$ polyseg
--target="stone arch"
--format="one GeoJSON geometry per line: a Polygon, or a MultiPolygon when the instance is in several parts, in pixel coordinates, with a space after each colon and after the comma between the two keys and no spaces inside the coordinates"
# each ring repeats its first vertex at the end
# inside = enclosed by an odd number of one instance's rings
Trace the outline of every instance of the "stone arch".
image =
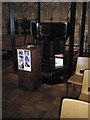
{"type": "Polygon", "coordinates": [[[58,8],[54,8],[52,12],[52,20],[55,22],[59,22],[60,20],[60,9],[58,8]]]}
{"type": "Polygon", "coordinates": [[[20,12],[21,16],[21,18],[23,18],[27,17],[29,20],[32,15],[31,9],[30,8],[30,4],[28,2],[24,2],[20,4],[19,7],[20,12]]]}
{"type": "Polygon", "coordinates": [[[20,3],[15,3],[14,1],[13,6],[14,14],[14,18],[17,19],[20,17],[19,6],[20,3]]]}
{"type": "Polygon", "coordinates": [[[67,21],[70,19],[70,3],[68,2],[66,3],[64,3],[63,10],[64,11],[63,14],[64,19],[67,21]]]}
{"type": "Polygon", "coordinates": [[[43,3],[41,5],[41,22],[45,22],[46,14],[47,14],[46,5],[47,4],[43,3]]]}
{"type": "Polygon", "coordinates": [[[37,17],[37,3],[33,3],[31,4],[30,2],[31,12],[31,18],[30,16],[31,21],[36,21],[37,17]]]}
{"type": "Polygon", "coordinates": [[[76,23],[80,24],[81,23],[82,11],[82,3],[78,2],[76,4],[76,23]]]}
{"type": "Polygon", "coordinates": [[[53,21],[55,21],[55,19],[58,19],[56,21],[60,22],[59,21],[61,22],[66,21],[68,17],[69,8],[70,4],[69,6],[70,3],[64,3],[66,2],[62,3],[61,2],[59,3],[55,3],[52,11],[53,11],[52,14],[53,21]]]}

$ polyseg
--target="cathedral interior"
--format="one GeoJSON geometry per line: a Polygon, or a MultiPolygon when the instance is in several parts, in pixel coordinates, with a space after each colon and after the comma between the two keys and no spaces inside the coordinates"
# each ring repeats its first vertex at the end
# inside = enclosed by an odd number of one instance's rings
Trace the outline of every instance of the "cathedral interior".
{"type": "MultiPolygon", "coordinates": [[[[90,39],[89,41],[90,36],[89,32],[90,20],[89,16],[90,10],[90,4],[85,2],[43,2],[2,2],[2,24],[2,29],[0,32],[2,36],[2,40],[0,42],[1,49],[0,52],[0,57],[3,57],[1,62],[2,66],[1,70],[2,78],[2,119],[7,119],[11,118],[13,120],[14,118],[18,119],[19,118],[26,118],[30,119],[35,118],[46,119],[44,118],[60,119],[60,114],[62,99],[65,98],[79,99],[81,91],[81,86],[75,86],[75,91],[73,91],[73,87],[71,83],[67,95],[67,83],[69,78],[74,74],[76,69],[76,65],[78,57],[85,57],[90,58],[90,39]],[[25,58],[25,63],[24,61],[25,58]]],[[[88,64],[89,67],[89,61],[88,64]]]]}

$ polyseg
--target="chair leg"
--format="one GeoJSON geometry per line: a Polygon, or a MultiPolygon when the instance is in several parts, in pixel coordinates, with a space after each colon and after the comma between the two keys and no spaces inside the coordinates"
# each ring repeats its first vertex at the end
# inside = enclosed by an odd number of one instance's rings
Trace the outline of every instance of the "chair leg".
{"type": "Polygon", "coordinates": [[[66,95],[68,96],[69,87],[69,83],[67,81],[66,85],[67,83],[67,88],[66,95]]]}

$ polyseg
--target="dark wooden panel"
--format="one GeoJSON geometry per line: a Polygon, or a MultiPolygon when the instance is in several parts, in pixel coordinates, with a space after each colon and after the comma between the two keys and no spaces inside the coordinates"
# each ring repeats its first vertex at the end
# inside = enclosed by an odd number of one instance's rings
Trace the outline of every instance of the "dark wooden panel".
{"type": "Polygon", "coordinates": [[[41,57],[40,48],[38,47],[32,47],[34,48],[30,48],[31,52],[31,71],[27,71],[19,70],[18,77],[19,75],[19,87],[23,89],[30,90],[34,90],[41,86],[41,57]]]}

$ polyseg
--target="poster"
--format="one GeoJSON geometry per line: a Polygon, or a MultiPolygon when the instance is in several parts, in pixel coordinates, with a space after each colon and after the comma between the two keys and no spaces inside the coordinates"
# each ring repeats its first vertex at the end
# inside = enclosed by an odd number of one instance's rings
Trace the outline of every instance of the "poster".
{"type": "Polygon", "coordinates": [[[21,70],[27,71],[31,71],[31,51],[29,50],[18,49],[17,51],[18,57],[18,69],[21,70]]]}

